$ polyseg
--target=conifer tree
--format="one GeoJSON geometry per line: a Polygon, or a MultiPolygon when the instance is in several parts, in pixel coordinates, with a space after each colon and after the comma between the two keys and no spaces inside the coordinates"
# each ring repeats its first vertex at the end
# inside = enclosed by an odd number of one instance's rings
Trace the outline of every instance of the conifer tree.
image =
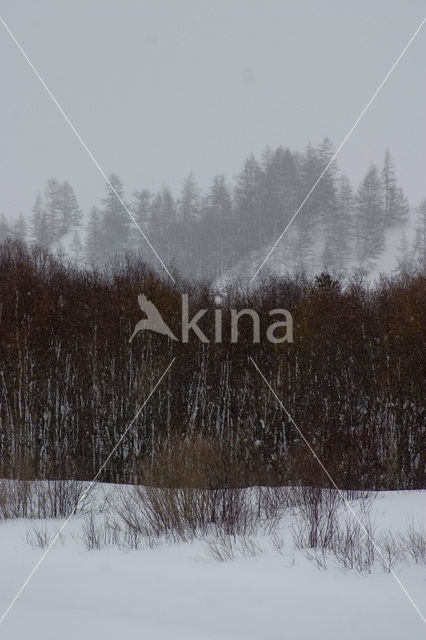
{"type": "Polygon", "coordinates": [[[84,251],[85,259],[88,264],[100,265],[104,257],[104,250],[102,229],[101,216],[97,208],[93,207],[91,210],[87,227],[86,242],[84,251]]]}
{"type": "Polygon", "coordinates": [[[105,257],[111,256],[126,249],[129,232],[129,218],[124,205],[124,190],[121,181],[117,175],[111,174],[109,177],[109,183],[106,184],[106,195],[102,200],[102,208],[100,212],[102,225],[102,236],[103,242],[102,251],[105,257]]]}
{"type": "Polygon", "coordinates": [[[418,208],[418,213],[417,224],[414,242],[414,253],[417,266],[422,274],[426,275],[426,198],[423,199],[418,208]]]}
{"type": "Polygon", "coordinates": [[[384,205],[384,218],[386,227],[390,227],[403,224],[407,221],[409,213],[409,207],[408,202],[401,188],[397,186],[394,165],[389,150],[386,150],[382,174],[384,205]]]}
{"type": "Polygon", "coordinates": [[[49,232],[49,228],[46,210],[45,208],[43,199],[40,193],[38,193],[35,200],[32,211],[31,224],[31,228],[32,238],[35,243],[47,248],[51,242],[51,236],[49,232]]]}
{"type": "Polygon", "coordinates": [[[384,197],[383,194],[383,187],[377,167],[372,163],[360,184],[356,195],[355,204],[355,213],[354,222],[356,226],[356,237],[357,235],[356,248],[357,258],[360,264],[370,263],[376,261],[383,251],[385,244],[384,197]]]}

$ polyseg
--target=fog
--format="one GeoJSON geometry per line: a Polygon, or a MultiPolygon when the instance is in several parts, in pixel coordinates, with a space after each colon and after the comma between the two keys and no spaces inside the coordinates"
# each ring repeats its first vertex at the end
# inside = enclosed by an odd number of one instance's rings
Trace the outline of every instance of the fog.
{"type": "MultiPolygon", "coordinates": [[[[113,171],[121,177],[128,198],[136,189],[158,189],[166,182],[176,193],[191,170],[202,188],[206,188],[215,174],[224,172],[231,180],[240,169],[243,159],[252,152],[259,156],[267,145],[303,150],[309,141],[317,146],[326,135],[338,146],[423,18],[423,1],[291,2],[232,0],[210,2],[183,0],[102,2],[0,1],[0,13],[107,174],[113,171]]],[[[13,218],[21,211],[28,216],[36,194],[51,177],[71,182],[84,212],[104,194],[104,181],[4,28],[0,26],[0,57],[2,84],[0,115],[2,150],[0,157],[0,211],[13,218]]],[[[387,146],[391,150],[400,182],[413,205],[424,196],[426,133],[423,120],[426,109],[426,86],[424,80],[426,35],[423,29],[339,155],[338,165],[357,184],[371,160],[380,164],[387,146]]]]}

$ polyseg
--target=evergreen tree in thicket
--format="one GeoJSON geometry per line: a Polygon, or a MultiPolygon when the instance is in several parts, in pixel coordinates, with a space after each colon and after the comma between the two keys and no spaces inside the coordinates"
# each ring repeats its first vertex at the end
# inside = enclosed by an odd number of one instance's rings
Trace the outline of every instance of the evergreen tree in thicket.
{"type": "Polygon", "coordinates": [[[31,229],[32,237],[35,243],[47,248],[52,241],[51,235],[49,228],[47,215],[43,199],[40,193],[38,193],[33,206],[31,220],[31,229]]]}
{"type": "Polygon", "coordinates": [[[216,175],[208,193],[204,199],[202,207],[204,213],[200,227],[200,241],[204,258],[202,266],[202,277],[209,278],[218,278],[231,264],[228,259],[233,253],[234,235],[235,229],[232,216],[232,200],[230,190],[223,175],[216,175]]]}
{"type": "Polygon", "coordinates": [[[259,164],[254,155],[250,155],[246,160],[241,171],[236,178],[236,182],[234,190],[235,213],[236,221],[239,231],[236,252],[240,257],[247,254],[253,249],[257,249],[261,247],[263,215],[261,208],[261,190],[263,173],[259,164]]]}
{"type": "Polygon", "coordinates": [[[313,231],[309,224],[304,223],[297,217],[287,236],[283,238],[282,243],[288,243],[284,247],[283,254],[283,258],[284,265],[290,269],[294,269],[299,272],[309,272],[313,269],[314,263],[314,254],[313,231]],[[288,257],[290,262],[286,261],[288,257]]]}
{"type": "Polygon", "coordinates": [[[402,232],[400,244],[398,245],[397,250],[396,269],[399,273],[408,275],[412,275],[415,270],[415,262],[414,258],[413,253],[410,249],[409,244],[407,240],[405,232],[402,232]]]}
{"type": "Polygon", "coordinates": [[[416,263],[421,273],[426,275],[426,198],[423,199],[418,208],[418,215],[414,243],[413,247],[416,263]]]}
{"type": "MultiPolygon", "coordinates": [[[[323,166],[318,150],[314,148],[311,144],[308,144],[304,154],[301,154],[299,158],[299,201],[298,205],[300,206],[317,181],[321,173],[323,166]]],[[[320,182],[306,201],[299,213],[297,218],[300,224],[307,228],[312,232],[317,230],[323,212],[323,208],[321,203],[322,197],[322,191],[318,191],[322,182],[320,182]]]]}
{"type": "Polygon", "coordinates": [[[124,201],[124,190],[121,181],[117,175],[111,174],[109,177],[109,183],[106,184],[106,197],[101,200],[102,206],[100,212],[101,216],[103,245],[102,250],[104,258],[108,257],[126,249],[129,235],[129,218],[126,209],[123,205],[124,201]]]}
{"type": "Polygon", "coordinates": [[[5,215],[0,213],[0,243],[8,239],[18,240],[24,242],[25,242],[26,238],[26,223],[22,213],[22,211],[16,221],[9,223],[5,215]]]}
{"type": "Polygon", "coordinates": [[[331,161],[335,152],[332,144],[327,136],[318,147],[319,169],[319,175],[326,170],[315,189],[318,208],[319,206],[319,219],[333,218],[337,209],[337,195],[336,178],[338,170],[336,160],[331,161]]]}
{"type": "Polygon", "coordinates": [[[0,215],[0,242],[2,242],[6,240],[10,237],[11,232],[9,224],[4,214],[2,212],[0,215]]]}
{"type": "MultiPolygon", "coordinates": [[[[284,255],[289,255],[294,268],[301,271],[308,271],[312,268],[314,259],[314,238],[318,235],[320,222],[322,214],[322,209],[318,195],[315,189],[300,210],[287,236],[283,241],[289,246],[284,255]]],[[[298,190],[297,205],[292,215],[297,211],[314,185],[321,172],[321,161],[317,150],[310,143],[303,154],[296,154],[298,173],[298,190]]]]}
{"type": "Polygon", "coordinates": [[[72,241],[70,247],[72,255],[75,261],[78,262],[81,260],[83,253],[83,246],[79,232],[76,228],[73,233],[72,241]]]}
{"type": "Polygon", "coordinates": [[[65,180],[59,187],[58,218],[57,239],[68,233],[73,228],[80,226],[82,221],[82,212],[79,206],[72,186],[65,180]]]}
{"type": "Polygon", "coordinates": [[[52,244],[55,241],[61,236],[62,218],[62,199],[61,186],[57,179],[52,178],[47,183],[44,194],[44,206],[46,219],[48,239],[48,245],[52,244]]]}
{"type": "Polygon", "coordinates": [[[355,215],[354,220],[356,227],[356,252],[358,261],[362,264],[376,260],[384,250],[385,240],[384,201],[383,184],[380,178],[378,170],[376,166],[372,164],[360,184],[355,199],[355,215]]]}
{"type": "Polygon", "coordinates": [[[32,234],[36,243],[48,247],[60,239],[73,228],[81,225],[82,213],[80,209],[72,186],[65,180],[62,184],[56,179],[50,179],[45,187],[44,200],[39,192],[36,197],[31,220],[32,234]]]}
{"type": "Polygon", "coordinates": [[[409,213],[409,207],[408,202],[401,188],[397,186],[394,165],[389,150],[386,150],[382,174],[384,205],[384,217],[386,227],[390,227],[403,224],[407,221],[409,213]]]}
{"type": "Polygon", "coordinates": [[[178,220],[184,223],[191,223],[198,219],[200,215],[200,193],[192,172],[185,180],[184,180],[178,202],[178,220]]]}
{"type": "Polygon", "coordinates": [[[16,240],[20,241],[25,242],[27,234],[27,224],[24,216],[21,211],[16,221],[12,225],[11,229],[12,237],[16,240]]]}
{"type": "Polygon", "coordinates": [[[329,139],[325,138],[318,148],[318,154],[320,162],[321,172],[325,172],[315,189],[317,201],[319,223],[323,230],[324,246],[322,258],[323,266],[328,269],[342,269],[347,255],[347,226],[348,220],[345,201],[347,194],[348,182],[337,182],[337,162],[332,160],[335,151],[329,139]]]}
{"type": "MultiPolygon", "coordinates": [[[[135,191],[132,208],[132,212],[138,225],[147,236],[154,244],[156,240],[154,237],[153,230],[151,227],[151,203],[154,195],[147,189],[143,189],[140,191],[135,191]]],[[[144,250],[147,245],[145,240],[135,225],[133,225],[129,232],[129,246],[135,249],[140,249],[144,250]]]]}
{"type": "Polygon", "coordinates": [[[184,180],[177,203],[177,214],[178,224],[175,228],[175,241],[177,246],[176,255],[176,259],[178,267],[189,275],[200,277],[201,265],[203,257],[201,252],[200,239],[198,232],[201,213],[201,195],[192,173],[184,180]]]}
{"type": "Polygon", "coordinates": [[[102,262],[104,255],[103,228],[100,213],[96,207],[92,207],[90,213],[87,227],[86,240],[84,251],[84,256],[87,263],[99,266],[102,262]]]}
{"type": "MultiPolygon", "coordinates": [[[[163,186],[163,189],[155,194],[146,189],[136,192],[132,209],[137,222],[159,254],[168,264],[174,255],[173,254],[174,235],[176,229],[171,230],[170,225],[176,222],[176,213],[174,201],[169,189],[163,186]]],[[[149,248],[146,241],[136,229],[133,233],[131,230],[131,246],[142,252],[146,261],[155,263],[155,256],[149,248]]]]}
{"type": "Polygon", "coordinates": [[[262,186],[260,195],[261,199],[260,207],[263,214],[261,223],[266,239],[275,239],[282,232],[297,209],[298,201],[298,178],[296,162],[290,150],[279,147],[273,152],[268,149],[263,158],[262,186]]]}
{"type": "Polygon", "coordinates": [[[154,238],[156,250],[160,253],[162,258],[168,265],[176,256],[176,251],[180,249],[176,246],[177,222],[177,207],[174,199],[169,187],[164,186],[161,191],[157,192],[153,197],[150,204],[149,223],[149,238],[154,238]]]}
{"type": "Polygon", "coordinates": [[[353,191],[349,180],[345,175],[341,175],[337,182],[337,189],[335,206],[332,211],[333,215],[329,215],[326,231],[325,245],[323,255],[323,261],[325,269],[335,269],[339,270],[343,269],[350,255],[351,249],[351,240],[353,204],[353,191]]]}

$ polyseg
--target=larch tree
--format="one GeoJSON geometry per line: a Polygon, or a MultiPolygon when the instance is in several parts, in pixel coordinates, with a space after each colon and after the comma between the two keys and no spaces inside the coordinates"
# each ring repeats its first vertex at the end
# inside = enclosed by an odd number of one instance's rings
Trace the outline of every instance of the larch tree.
{"type": "MultiPolygon", "coordinates": [[[[150,241],[155,242],[155,241],[151,227],[151,206],[153,195],[148,189],[143,189],[135,192],[132,207],[132,212],[138,225],[143,232],[149,237],[150,241]]],[[[129,232],[129,246],[137,250],[144,250],[146,246],[146,242],[140,232],[135,225],[131,225],[129,232]]]]}
{"type": "MultiPolygon", "coordinates": [[[[320,158],[318,150],[314,148],[310,143],[299,159],[299,207],[314,186],[320,175],[323,168],[323,160],[320,158]]],[[[321,185],[321,181],[314,190],[303,206],[298,215],[299,220],[304,219],[304,226],[309,228],[313,231],[317,230],[323,212],[324,190],[327,191],[326,187],[322,190],[318,191],[321,185]]]]}
{"type": "Polygon", "coordinates": [[[344,270],[345,264],[350,256],[351,250],[351,233],[353,206],[353,194],[351,185],[349,180],[345,175],[341,175],[337,182],[336,202],[327,219],[325,230],[325,241],[323,255],[323,265],[326,270],[344,270]]]}
{"type": "Polygon", "coordinates": [[[218,278],[223,272],[227,266],[226,256],[232,251],[232,247],[234,236],[233,232],[232,207],[231,193],[224,175],[215,176],[204,202],[205,215],[203,218],[203,225],[201,241],[203,253],[205,258],[203,276],[218,278]]]}
{"type": "Polygon", "coordinates": [[[382,171],[383,192],[384,204],[384,218],[386,227],[391,227],[403,224],[407,221],[409,213],[409,207],[408,202],[401,188],[397,186],[394,164],[388,149],[385,154],[384,163],[382,171]]]}
{"type": "Polygon", "coordinates": [[[176,228],[176,234],[175,239],[178,246],[177,263],[180,268],[188,274],[199,277],[203,258],[201,251],[199,234],[197,234],[201,211],[201,199],[199,190],[192,173],[183,182],[177,205],[177,211],[179,224],[176,228]]]}
{"type": "Polygon", "coordinates": [[[175,236],[177,232],[177,214],[175,201],[169,187],[163,186],[162,190],[156,193],[151,200],[149,217],[150,221],[149,227],[150,235],[156,243],[156,248],[169,265],[171,261],[176,258],[176,250],[180,250],[177,244],[175,236]]]}
{"type": "Polygon", "coordinates": [[[397,248],[397,252],[396,269],[399,273],[406,275],[412,275],[415,270],[415,262],[413,253],[410,248],[405,232],[403,230],[400,242],[397,248]]]}
{"type": "Polygon", "coordinates": [[[61,237],[62,219],[62,212],[63,202],[61,185],[57,179],[53,178],[48,181],[48,182],[45,188],[44,196],[44,204],[47,228],[48,240],[48,245],[50,245],[61,237]]]}
{"type": "Polygon", "coordinates": [[[25,242],[27,234],[27,224],[24,216],[21,211],[16,221],[12,225],[12,230],[11,228],[13,238],[20,241],[25,242]]]}
{"type": "Polygon", "coordinates": [[[103,230],[100,213],[96,207],[92,207],[90,213],[87,227],[86,240],[84,251],[85,260],[89,264],[100,265],[104,257],[103,248],[104,245],[103,240],[103,230]]]}
{"type": "Polygon", "coordinates": [[[266,235],[265,240],[278,237],[296,210],[298,202],[298,176],[296,163],[290,150],[279,147],[273,152],[269,150],[264,154],[261,195],[262,227],[266,235]]]}
{"type": "Polygon", "coordinates": [[[124,205],[124,189],[121,181],[116,174],[109,175],[109,183],[106,184],[106,196],[102,199],[101,218],[102,222],[103,252],[104,256],[107,257],[126,249],[129,232],[129,218],[124,205]]]}
{"type": "Polygon", "coordinates": [[[418,214],[416,230],[414,242],[414,252],[417,266],[422,274],[426,275],[426,198],[423,199],[418,208],[418,214]]]}
{"type": "Polygon", "coordinates": [[[59,237],[63,236],[72,229],[80,226],[82,219],[82,212],[80,208],[72,186],[66,180],[60,185],[59,192],[58,234],[59,237]]]}
{"type": "Polygon", "coordinates": [[[370,263],[376,261],[383,251],[385,244],[384,197],[383,192],[383,185],[377,167],[372,164],[361,182],[358,189],[355,200],[355,216],[354,221],[356,225],[356,237],[357,235],[356,248],[357,258],[360,264],[370,263]]]}
{"type": "Polygon", "coordinates": [[[46,248],[48,247],[51,241],[51,236],[49,232],[49,227],[46,210],[42,196],[41,196],[40,191],[36,196],[32,211],[31,222],[31,233],[33,241],[37,244],[46,248]]]}
{"type": "Polygon", "coordinates": [[[83,246],[79,232],[76,228],[73,233],[71,245],[71,249],[72,255],[75,261],[78,262],[81,260],[83,253],[83,246]]]}
{"type": "Polygon", "coordinates": [[[11,231],[9,224],[4,214],[2,212],[0,215],[0,242],[2,242],[6,240],[10,237],[11,231]]]}
{"type": "Polygon", "coordinates": [[[185,180],[184,179],[178,203],[178,214],[179,220],[185,223],[191,223],[199,218],[200,210],[200,194],[192,172],[185,180]]]}
{"type": "Polygon", "coordinates": [[[237,254],[241,257],[256,248],[260,247],[261,234],[260,230],[262,226],[263,217],[260,204],[261,200],[262,170],[254,155],[250,155],[246,160],[241,171],[236,178],[236,182],[234,190],[235,212],[239,229],[239,245],[237,248],[237,254]]]}

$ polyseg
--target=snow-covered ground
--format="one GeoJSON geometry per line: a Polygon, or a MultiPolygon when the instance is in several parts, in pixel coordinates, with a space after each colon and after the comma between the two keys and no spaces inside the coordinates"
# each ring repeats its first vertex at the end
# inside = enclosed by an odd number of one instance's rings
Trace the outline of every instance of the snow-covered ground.
{"type": "MultiPolygon", "coordinates": [[[[260,640],[285,639],[400,640],[404,638],[414,640],[426,637],[426,626],[393,576],[378,568],[371,575],[361,575],[353,571],[346,572],[331,563],[326,570],[320,570],[288,541],[279,552],[266,536],[257,540],[259,551],[254,557],[242,557],[226,562],[214,561],[204,540],[173,545],[164,544],[155,549],[124,551],[114,546],[89,553],[80,540],[81,520],[74,519],[64,532],[64,540],[50,552],[0,627],[0,637],[6,640],[20,640],[28,637],[33,640],[120,639],[140,638],[150,640],[260,640]]],[[[7,520],[0,524],[0,616],[44,552],[27,544],[32,525],[22,520],[7,520]]],[[[403,531],[412,521],[419,530],[426,526],[426,491],[378,494],[373,506],[376,526],[403,531]]],[[[396,570],[407,591],[422,611],[426,613],[426,570],[424,566],[412,564],[396,570]]],[[[48,524],[52,530],[59,528],[59,520],[48,524]]]]}

